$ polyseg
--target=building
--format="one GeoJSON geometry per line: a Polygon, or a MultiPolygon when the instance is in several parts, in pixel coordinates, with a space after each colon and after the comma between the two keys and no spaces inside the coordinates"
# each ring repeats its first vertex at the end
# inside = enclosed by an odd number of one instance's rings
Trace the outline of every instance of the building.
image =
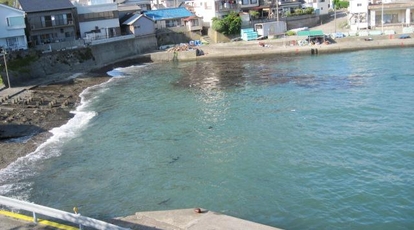
{"type": "Polygon", "coordinates": [[[77,10],[79,27],[80,37],[86,40],[90,40],[105,39],[121,35],[121,30],[119,20],[119,14],[117,6],[117,3],[113,2],[113,0],[74,0],[73,2],[77,10]]]}
{"type": "Polygon", "coordinates": [[[203,26],[207,27],[211,27],[212,19],[215,18],[223,18],[233,11],[238,12],[248,12],[251,10],[256,10],[261,9],[259,6],[259,0],[199,0],[193,0],[191,1],[186,1],[186,4],[192,7],[196,16],[203,18],[203,26]]]}
{"type": "Polygon", "coordinates": [[[26,29],[25,20],[25,12],[21,10],[2,4],[0,4],[0,47],[11,50],[27,49],[27,41],[25,33],[25,27],[26,29]]]}
{"type": "MultiPolygon", "coordinates": [[[[123,18],[125,15],[136,14],[140,14],[142,10],[140,6],[138,4],[130,3],[121,3],[123,4],[118,4],[118,6],[119,18],[123,18]]],[[[122,25],[121,26],[122,28],[122,25]]]]}
{"type": "Polygon", "coordinates": [[[414,2],[409,0],[401,1],[390,1],[384,2],[372,0],[349,0],[349,6],[348,23],[350,26],[351,30],[370,29],[379,29],[383,30],[388,27],[410,27],[414,22],[414,17],[412,12],[414,11],[414,2]]]}
{"type": "Polygon", "coordinates": [[[309,6],[313,7],[316,14],[319,15],[324,15],[329,13],[330,1],[328,0],[305,0],[305,1],[309,6]]]}
{"type": "Polygon", "coordinates": [[[125,34],[133,34],[136,36],[142,36],[146,35],[155,34],[155,21],[150,18],[144,15],[140,14],[129,14],[131,15],[127,15],[122,19],[121,20],[121,27],[124,35],[125,34]]]}
{"type": "MultiPolygon", "coordinates": [[[[193,17],[194,15],[189,11],[186,8],[180,7],[176,8],[168,8],[157,10],[148,11],[144,12],[145,15],[155,21],[155,29],[162,29],[166,28],[171,29],[177,32],[184,31],[197,30],[192,28],[197,25],[201,25],[200,19],[197,17],[193,17]],[[190,25],[192,21],[192,26],[187,27],[186,21],[190,20],[190,25]]],[[[201,30],[201,26],[199,26],[199,30],[201,30]]]]}
{"type": "Polygon", "coordinates": [[[383,29],[383,27],[395,26],[402,27],[410,27],[414,22],[414,18],[413,14],[414,8],[414,2],[406,0],[407,1],[395,1],[391,3],[382,3],[372,4],[368,5],[369,17],[369,23],[371,28],[379,28],[383,29]]]}
{"type": "Polygon", "coordinates": [[[51,1],[39,0],[18,0],[19,8],[26,12],[26,32],[28,39],[29,46],[33,46],[51,43],[69,41],[74,41],[77,37],[77,24],[75,20],[76,9],[69,0],[55,0],[51,1]]]}
{"type": "Polygon", "coordinates": [[[184,0],[151,0],[151,8],[152,10],[168,8],[175,8],[180,7],[180,5],[186,1],[184,0]]]}
{"type": "Polygon", "coordinates": [[[348,23],[350,27],[351,30],[369,29],[369,21],[368,14],[369,14],[368,10],[369,0],[350,0],[349,3],[348,12],[349,10],[348,19],[348,23]]]}

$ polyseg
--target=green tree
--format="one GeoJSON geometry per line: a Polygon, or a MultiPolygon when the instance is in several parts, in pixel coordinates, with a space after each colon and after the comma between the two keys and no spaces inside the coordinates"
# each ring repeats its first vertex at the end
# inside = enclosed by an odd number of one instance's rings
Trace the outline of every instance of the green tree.
{"type": "Polygon", "coordinates": [[[232,12],[224,18],[223,19],[213,18],[212,21],[212,28],[217,31],[226,35],[236,34],[240,33],[242,20],[241,19],[239,15],[235,12],[232,12]]]}
{"type": "Polygon", "coordinates": [[[335,8],[335,9],[339,9],[340,3],[338,3],[342,0],[333,0],[333,4],[335,8]]]}
{"type": "Polygon", "coordinates": [[[0,3],[11,6],[12,5],[12,1],[6,0],[0,0],[0,3]]]}
{"type": "Polygon", "coordinates": [[[305,15],[306,14],[313,14],[314,10],[314,8],[313,7],[309,7],[307,8],[303,11],[305,15]]]}
{"type": "Polygon", "coordinates": [[[255,19],[259,17],[259,15],[260,15],[258,11],[250,10],[249,13],[251,17],[255,18],[255,19]]]}

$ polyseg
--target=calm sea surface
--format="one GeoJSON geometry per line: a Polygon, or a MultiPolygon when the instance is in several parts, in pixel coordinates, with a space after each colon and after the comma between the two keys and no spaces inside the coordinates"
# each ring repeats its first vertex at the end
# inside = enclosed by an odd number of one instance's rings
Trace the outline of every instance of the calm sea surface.
{"type": "Polygon", "coordinates": [[[83,101],[68,124],[53,130],[54,136],[33,153],[0,172],[0,194],[27,200],[71,212],[75,205],[83,215],[102,219],[130,215],[136,212],[200,207],[268,225],[289,229],[414,229],[414,48],[365,51],[315,56],[266,58],[261,60],[235,60],[153,64],[127,67],[109,72],[114,76],[109,82],[88,89],[82,95],[83,101]]]}

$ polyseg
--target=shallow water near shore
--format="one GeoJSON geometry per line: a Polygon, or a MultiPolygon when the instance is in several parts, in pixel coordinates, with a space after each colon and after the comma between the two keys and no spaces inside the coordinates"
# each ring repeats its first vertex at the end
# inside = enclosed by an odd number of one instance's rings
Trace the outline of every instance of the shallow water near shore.
{"type": "Polygon", "coordinates": [[[229,60],[141,65],[115,70],[110,73],[113,77],[109,82],[90,88],[83,93],[82,106],[78,107],[72,120],[64,126],[53,130],[54,136],[33,153],[0,172],[0,194],[29,200],[33,202],[71,212],[75,205],[83,215],[103,219],[131,215],[136,212],[200,207],[264,224],[287,229],[412,229],[414,225],[414,70],[412,55],[414,48],[363,51],[319,56],[278,57],[261,60],[229,60]]]}

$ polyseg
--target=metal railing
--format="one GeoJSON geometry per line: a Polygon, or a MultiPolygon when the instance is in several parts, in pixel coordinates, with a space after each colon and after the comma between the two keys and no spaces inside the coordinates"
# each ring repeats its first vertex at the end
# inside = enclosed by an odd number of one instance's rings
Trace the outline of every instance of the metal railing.
{"type": "Polygon", "coordinates": [[[72,223],[79,225],[79,227],[81,230],[83,226],[87,227],[91,227],[96,229],[109,230],[127,230],[128,228],[121,227],[102,221],[98,220],[78,214],[71,213],[48,207],[27,202],[3,196],[0,196],[0,205],[4,205],[4,206],[16,208],[16,209],[28,211],[33,213],[33,221],[37,224],[37,219],[36,214],[39,214],[66,221],[72,223]]]}

